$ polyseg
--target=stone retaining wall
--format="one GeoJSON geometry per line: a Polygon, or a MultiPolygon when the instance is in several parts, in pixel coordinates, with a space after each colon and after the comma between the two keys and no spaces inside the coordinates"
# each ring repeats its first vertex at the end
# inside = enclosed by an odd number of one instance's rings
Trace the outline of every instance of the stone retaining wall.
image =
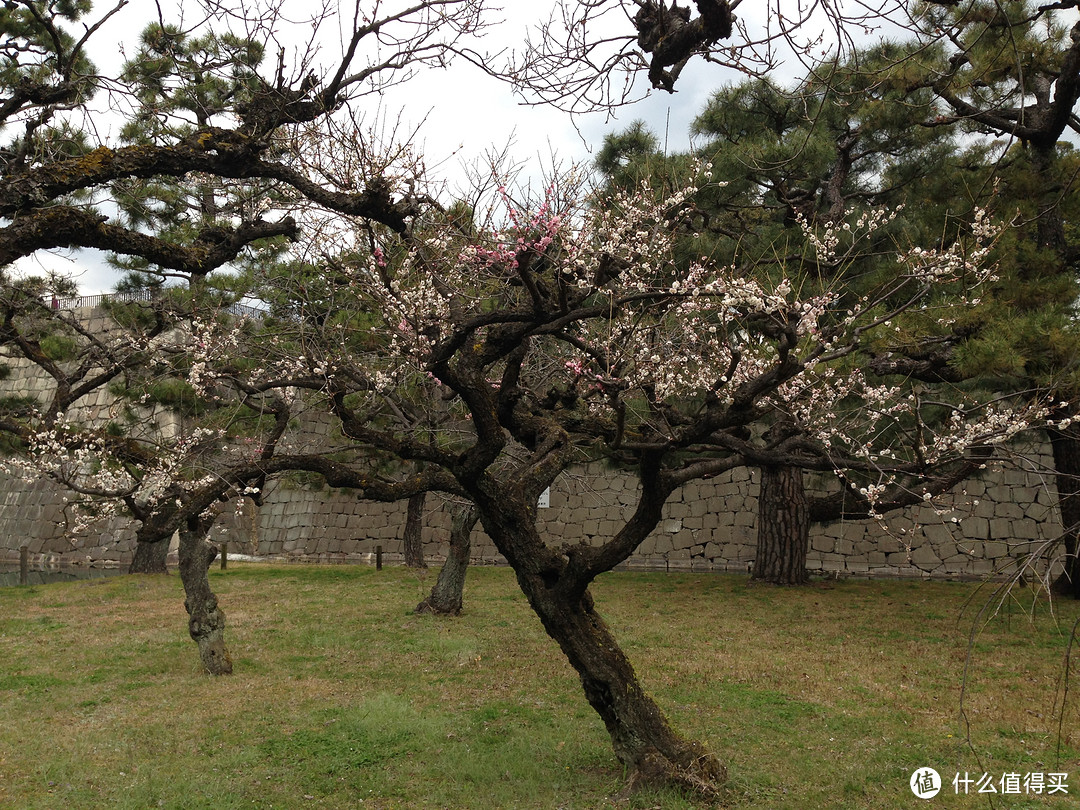
{"type": "MultiPolygon", "coordinates": [[[[885,520],[840,521],[813,527],[808,563],[812,571],[836,575],[942,577],[970,577],[1012,569],[1034,549],[1056,538],[1061,530],[1047,447],[1035,447],[1020,455],[1023,465],[989,470],[959,488],[941,506],[920,505],[885,520]]],[[[287,480],[269,483],[260,509],[247,503],[238,514],[222,515],[214,538],[229,541],[235,550],[279,559],[344,562],[370,560],[380,545],[388,562],[401,558],[406,505],[358,501],[351,493],[290,484],[287,480]]],[[[634,568],[704,571],[747,571],[754,558],[757,523],[757,479],[753,470],[739,470],[713,479],[688,484],[669,499],[662,521],[625,565],[634,568]]],[[[123,564],[130,559],[135,535],[129,523],[119,518],[103,521],[83,536],[73,536],[62,490],[43,479],[30,482],[0,472],[0,559],[17,559],[19,546],[27,545],[36,561],[123,564]]],[[[537,510],[540,530],[550,543],[600,543],[612,536],[632,512],[638,484],[632,474],[597,463],[577,467],[558,478],[550,493],[549,505],[537,510]]],[[[423,533],[427,558],[436,562],[446,556],[451,513],[439,496],[429,496],[423,533]]],[[[40,396],[49,386],[49,378],[17,361],[7,361],[17,372],[0,382],[0,395],[40,396]]],[[[325,415],[308,419],[292,441],[298,447],[315,448],[334,430],[325,415]]],[[[79,404],[84,415],[105,420],[116,406],[102,390],[79,404]]],[[[489,539],[479,530],[474,534],[473,559],[482,564],[503,562],[489,539]]],[[[168,412],[147,412],[145,423],[172,430],[168,412]]],[[[108,322],[95,310],[83,314],[93,328],[108,329],[108,322]]],[[[809,483],[821,492],[836,482],[821,477],[809,483]]]]}
{"type": "MultiPolygon", "coordinates": [[[[1032,551],[1061,534],[1054,493],[1041,472],[1012,469],[987,472],[988,482],[970,480],[947,500],[948,507],[921,505],[884,520],[837,521],[813,527],[808,562],[809,570],[829,575],[942,577],[974,577],[1011,570],[1032,551]]],[[[227,530],[220,535],[262,556],[335,562],[370,560],[379,545],[388,561],[401,557],[406,505],[363,502],[348,493],[292,488],[279,482],[268,492],[253,534],[227,530]]],[[[740,469],[722,477],[686,485],[667,502],[661,523],[625,565],[630,568],[705,571],[747,571],[754,558],[757,526],[757,472],[740,469]]],[[[591,463],[561,476],[550,492],[550,506],[538,509],[539,529],[552,545],[583,542],[598,544],[611,537],[633,510],[637,487],[634,476],[591,463]]],[[[432,559],[446,558],[451,513],[439,497],[429,496],[424,528],[425,554],[432,559]]],[[[473,537],[473,557],[476,562],[504,562],[486,535],[478,529],[473,537]]]]}

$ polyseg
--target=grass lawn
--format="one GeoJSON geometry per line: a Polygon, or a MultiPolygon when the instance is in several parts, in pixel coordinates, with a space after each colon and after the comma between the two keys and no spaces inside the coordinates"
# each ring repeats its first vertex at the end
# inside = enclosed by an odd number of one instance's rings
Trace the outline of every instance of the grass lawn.
{"type": "MultiPolygon", "coordinates": [[[[236,675],[216,680],[200,672],[196,647],[188,638],[179,577],[130,577],[0,590],[0,808],[590,808],[610,806],[623,778],[601,722],[585,702],[575,674],[529,609],[507,568],[470,570],[465,615],[455,620],[413,615],[410,610],[429,590],[436,572],[357,567],[281,567],[235,564],[210,576],[226,612],[236,675]]],[[[1068,795],[998,795],[994,808],[1080,807],[1080,682],[1063,689],[1064,656],[1080,604],[1011,601],[983,623],[976,620],[990,593],[971,584],[847,580],[795,590],[754,587],[736,576],[617,573],[604,576],[594,588],[598,603],[648,688],[679,730],[708,744],[730,768],[726,807],[764,809],[990,807],[985,796],[956,796],[953,775],[1068,772],[1068,795]],[[913,770],[932,766],[944,776],[945,789],[929,802],[916,798],[907,785],[913,770]]],[[[636,796],[630,808],[693,808],[676,794],[636,796]]]]}

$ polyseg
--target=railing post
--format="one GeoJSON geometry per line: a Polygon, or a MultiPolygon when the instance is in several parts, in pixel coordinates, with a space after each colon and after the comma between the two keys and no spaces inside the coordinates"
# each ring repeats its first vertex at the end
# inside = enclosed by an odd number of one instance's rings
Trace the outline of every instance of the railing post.
{"type": "Polygon", "coordinates": [[[382,567],[382,557],[383,549],[381,545],[376,545],[376,569],[381,571],[382,567]]]}
{"type": "Polygon", "coordinates": [[[227,541],[220,543],[220,569],[223,571],[227,569],[228,555],[228,542],[227,541]]]}

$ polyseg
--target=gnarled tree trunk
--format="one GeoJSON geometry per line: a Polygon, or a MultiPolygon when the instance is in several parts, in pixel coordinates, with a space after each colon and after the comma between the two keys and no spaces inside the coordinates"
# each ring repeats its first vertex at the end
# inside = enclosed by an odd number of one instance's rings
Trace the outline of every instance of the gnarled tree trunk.
{"type": "Polygon", "coordinates": [[[659,707],[643,689],[628,659],[593,606],[593,600],[587,590],[576,603],[561,598],[557,589],[548,588],[540,578],[528,578],[521,586],[548,633],[559,645],[579,675],[586,698],[605,724],[616,755],[630,776],[625,792],[651,785],[673,784],[710,797],[727,777],[725,767],[700,743],[684,739],[673,730],[659,707]]]}
{"type": "Polygon", "coordinates": [[[135,545],[135,551],[128,572],[132,574],[162,574],[167,573],[167,557],[171,538],[167,537],[154,542],[138,541],[135,545]]]}
{"type": "Polygon", "coordinates": [[[471,533],[479,518],[479,513],[475,506],[470,505],[456,508],[453,513],[448,555],[430,595],[416,606],[415,612],[436,614],[457,615],[461,613],[463,602],[463,591],[470,558],[471,540],[471,533]]]}
{"type": "Polygon", "coordinates": [[[629,775],[627,792],[646,785],[676,785],[706,796],[715,796],[726,777],[725,766],[700,743],[684,740],[671,727],[662,711],[643,689],[629,661],[595,608],[588,589],[574,587],[562,579],[567,559],[560,551],[548,548],[539,537],[530,504],[518,501],[507,488],[496,497],[479,504],[483,524],[489,536],[514,568],[518,583],[546,630],[558,644],[579,675],[586,698],[605,724],[615,753],[629,775]]]}
{"type": "Polygon", "coordinates": [[[788,466],[759,467],[761,479],[758,503],[758,529],[756,553],[751,575],[753,580],[780,585],[799,585],[808,582],[806,563],[809,542],[810,514],[801,468],[788,466]]]}
{"type": "Polygon", "coordinates": [[[1080,426],[1071,425],[1063,429],[1048,429],[1056,470],[1055,478],[1062,524],[1062,538],[1064,549],[1064,570],[1053,584],[1053,591],[1080,599],[1080,520],[1080,426]]]}
{"type": "Polygon", "coordinates": [[[427,568],[424,558],[422,536],[423,516],[426,499],[426,493],[422,492],[412,496],[408,499],[406,521],[403,537],[404,557],[405,565],[414,568],[427,568]]]}
{"type": "Polygon", "coordinates": [[[190,518],[179,531],[179,569],[185,592],[185,607],[189,615],[189,632],[192,639],[197,643],[201,660],[206,671],[214,675],[231,674],[232,662],[224,640],[225,614],[219,607],[217,598],[211,589],[207,572],[217,553],[215,546],[206,540],[212,520],[204,518],[190,518]]]}

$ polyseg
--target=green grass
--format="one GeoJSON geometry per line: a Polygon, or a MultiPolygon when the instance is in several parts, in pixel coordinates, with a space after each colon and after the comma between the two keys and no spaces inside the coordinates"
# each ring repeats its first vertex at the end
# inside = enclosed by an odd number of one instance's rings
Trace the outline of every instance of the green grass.
{"type": "MultiPolygon", "coordinates": [[[[202,674],[189,638],[178,577],[120,577],[0,591],[0,808],[590,808],[611,806],[623,779],[601,722],[584,701],[577,678],[527,607],[508,569],[471,570],[464,615],[456,620],[414,615],[409,611],[429,590],[435,574],[356,567],[277,567],[237,564],[210,577],[229,621],[228,637],[237,673],[217,680],[202,674]]],[[[1074,808],[1080,791],[1077,684],[1068,695],[1059,739],[1063,656],[1080,604],[1011,602],[968,640],[978,611],[988,596],[969,584],[845,581],[795,590],[750,586],[740,577],[622,573],[604,576],[595,587],[597,603],[652,693],[681,732],[704,741],[730,768],[725,805],[736,809],[989,807],[979,796],[953,796],[951,784],[936,799],[921,803],[908,789],[908,776],[919,766],[933,766],[950,782],[954,772],[1069,771],[1070,796],[999,797],[1002,808],[1074,808]],[[966,667],[965,724],[958,710],[966,667]]],[[[633,798],[629,808],[688,808],[695,805],[677,794],[661,792],[633,798]]]]}

